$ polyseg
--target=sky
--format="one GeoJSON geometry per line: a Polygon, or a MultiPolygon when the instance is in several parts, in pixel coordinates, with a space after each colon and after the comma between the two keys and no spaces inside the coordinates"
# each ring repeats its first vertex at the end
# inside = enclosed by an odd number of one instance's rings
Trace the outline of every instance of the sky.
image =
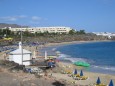
{"type": "Polygon", "coordinates": [[[6,23],[13,24],[26,25],[32,27],[41,27],[58,26],[63,26],[70,27],[77,30],[84,30],[87,32],[115,32],[115,0],[0,0],[0,23],[6,23]]]}

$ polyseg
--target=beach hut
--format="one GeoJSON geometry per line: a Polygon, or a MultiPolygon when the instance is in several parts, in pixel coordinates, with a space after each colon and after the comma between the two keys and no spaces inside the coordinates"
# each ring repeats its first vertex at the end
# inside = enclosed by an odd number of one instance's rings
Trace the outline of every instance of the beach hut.
{"type": "Polygon", "coordinates": [[[31,58],[32,60],[31,55],[33,54],[29,51],[24,49],[22,49],[22,44],[23,43],[19,42],[19,49],[17,49],[9,53],[9,57],[8,60],[10,61],[14,61],[14,62],[19,64],[20,65],[26,65],[24,66],[29,65],[31,64],[31,58]]]}
{"type": "Polygon", "coordinates": [[[109,86],[114,86],[112,79],[109,84],[109,86]]]}
{"type": "Polygon", "coordinates": [[[100,78],[98,77],[96,84],[98,85],[101,84],[100,78]]]}

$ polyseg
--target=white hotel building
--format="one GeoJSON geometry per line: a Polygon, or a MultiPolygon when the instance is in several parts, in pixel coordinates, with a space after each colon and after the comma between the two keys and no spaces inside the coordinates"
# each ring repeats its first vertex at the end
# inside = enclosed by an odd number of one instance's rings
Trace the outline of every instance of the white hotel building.
{"type": "Polygon", "coordinates": [[[92,32],[98,36],[105,36],[109,38],[113,37],[114,35],[115,37],[115,33],[105,32],[92,32]]]}
{"type": "Polygon", "coordinates": [[[25,28],[11,28],[11,27],[8,29],[14,32],[21,31],[22,30],[23,31],[27,31],[31,33],[36,33],[34,32],[41,33],[47,32],[52,33],[61,33],[59,34],[64,33],[69,33],[70,30],[73,30],[69,27],[39,27],[25,28]]]}

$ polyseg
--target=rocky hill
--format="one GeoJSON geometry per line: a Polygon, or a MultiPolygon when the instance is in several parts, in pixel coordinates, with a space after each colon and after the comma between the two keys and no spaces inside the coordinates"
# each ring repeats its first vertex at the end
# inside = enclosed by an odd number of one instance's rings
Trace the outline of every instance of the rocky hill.
{"type": "Polygon", "coordinates": [[[25,28],[23,27],[27,28],[29,26],[23,26],[15,24],[10,24],[4,23],[0,23],[0,28],[10,27],[13,28],[18,28],[22,27],[25,28]]]}

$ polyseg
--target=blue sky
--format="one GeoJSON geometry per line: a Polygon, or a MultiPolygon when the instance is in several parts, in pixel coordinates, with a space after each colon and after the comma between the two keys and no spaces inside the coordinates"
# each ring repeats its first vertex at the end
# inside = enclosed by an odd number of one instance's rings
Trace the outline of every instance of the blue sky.
{"type": "Polygon", "coordinates": [[[44,26],[68,26],[78,30],[83,29],[87,32],[115,32],[115,0],[0,0],[0,23],[7,23],[23,25],[27,25],[32,27],[37,26],[39,27],[44,26]]]}

